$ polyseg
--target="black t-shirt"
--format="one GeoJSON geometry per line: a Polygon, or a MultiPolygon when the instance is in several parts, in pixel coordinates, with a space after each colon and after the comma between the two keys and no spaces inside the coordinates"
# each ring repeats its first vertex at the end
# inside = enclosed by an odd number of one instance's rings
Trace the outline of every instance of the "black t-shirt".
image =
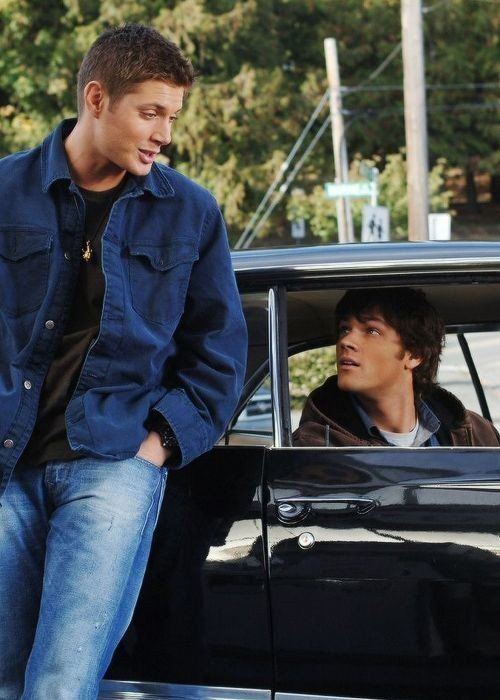
{"type": "Polygon", "coordinates": [[[77,382],[82,366],[90,345],[99,333],[100,322],[105,285],[101,264],[101,241],[112,206],[123,186],[123,180],[116,188],[102,192],[95,192],[79,188],[85,201],[85,241],[83,250],[88,249],[87,240],[92,250],[90,260],[81,262],[70,314],[63,336],[55,357],[47,373],[40,397],[37,420],[33,433],[22,457],[22,462],[32,466],[42,464],[50,460],[66,461],[80,458],[83,454],[72,451],[67,438],[64,414],[77,382]]]}

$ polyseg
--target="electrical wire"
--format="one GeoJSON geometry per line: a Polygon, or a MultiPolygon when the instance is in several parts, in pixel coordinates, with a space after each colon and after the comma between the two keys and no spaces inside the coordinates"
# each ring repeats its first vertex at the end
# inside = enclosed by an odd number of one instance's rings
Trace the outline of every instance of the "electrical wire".
{"type": "MultiPolygon", "coordinates": [[[[259,221],[258,218],[274,192],[289,166],[293,157],[309,132],[312,125],[324,106],[329,94],[328,88],[323,95],[306,126],[297,140],[289,155],[280,168],[275,178],[271,184],[249,222],[235,244],[234,249],[238,249],[249,246],[245,244],[248,237],[251,241],[256,237],[255,228],[255,223],[257,220],[257,232],[262,227],[261,220],[266,221],[276,206],[272,202],[259,221]],[[273,208],[268,214],[269,207],[273,208]]],[[[399,42],[390,52],[382,62],[360,85],[365,85],[379,76],[395,58],[401,50],[402,42],[399,42]]],[[[319,130],[322,134],[330,120],[330,114],[326,123],[326,126],[324,121],[319,130]]],[[[315,145],[319,139],[315,136],[311,143],[315,145]]],[[[294,175],[299,171],[296,167],[293,171],[294,175]]],[[[306,151],[308,155],[312,149],[306,151]]]]}
{"type": "MultiPolygon", "coordinates": [[[[293,159],[323,108],[328,98],[328,88],[323,95],[310,118],[265,194],[234,247],[236,249],[248,247],[283,197],[291,183],[307,158],[323,134],[330,121],[330,114],[324,121],[303,155],[288,177],[280,188],[280,195],[268,205],[270,199],[289,168],[293,159]],[[267,204],[266,212],[260,216],[267,204]]],[[[401,52],[402,42],[398,42],[381,63],[368,77],[356,86],[348,87],[341,87],[341,92],[346,95],[357,92],[367,91],[372,92],[395,91],[403,91],[403,86],[367,86],[367,84],[377,78],[401,52]]],[[[488,89],[494,89],[500,86],[500,83],[464,83],[462,84],[439,84],[426,86],[427,91],[442,91],[488,89]]],[[[473,104],[443,105],[428,107],[427,112],[466,111],[496,109],[495,103],[475,103],[473,104]]],[[[355,119],[357,116],[397,114],[404,112],[403,107],[389,110],[367,110],[357,113],[343,110],[343,114],[351,114],[355,119]]],[[[427,14],[449,3],[452,0],[440,0],[431,6],[423,8],[423,13],[427,14]]]]}
{"type": "Polygon", "coordinates": [[[250,235],[243,243],[241,247],[246,249],[255,238],[260,230],[266,222],[283,198],[293,180],[305,161],[308,157],[323,134],[330,122],[330,115],[328,115],[318,130],[303,154],[286,180],[284,184],[280,186],[278,195],[268,208],[259,221],[257,225],[252,231],[250,235]]]}
{"type": "Polygon", "coordinates": [[[266,205],[276,188],[278,184],[290,166],[291,162],[310,130],[315,121],[324,107],[328,97],[328,90],[326,90],[315,109],[309,120],[285,160],[281,165],[279,170],[249,222],[236,243],[233,249],[239,249],[252,229],[260,214],[266,205]]]}
{"type": "MultiPolygon", "coordinates": [[[[429,113],[450,112],[458,111],[467,112],[493,110],[500,109],[500,101],[487,103],[462,103],[428,106],[426,111],[429,113]]],[[[404,114],[404,107],[397,107],[377,110],[372,108],[364,110],[345,112],[352,118],[367,117],[365,116],[376,117],[391,115],[404,114]]]]}
{"type": "MultiPolygon", "coordinates": [[[[500,88],[500,82],[488,82],[486,83],[478,83],[438,84],[426,85],[426,91],[448,91],[471,90],[481,89],[482,90],[500,88]]],[[[396,91],[402,92],[405,88],[401,85],[384,85],[363,87],[363,84],[351,87],[344,85],[341,89],[342,94],[347,96],[352,93],[363,92],[373,92],[396,91]]]]}

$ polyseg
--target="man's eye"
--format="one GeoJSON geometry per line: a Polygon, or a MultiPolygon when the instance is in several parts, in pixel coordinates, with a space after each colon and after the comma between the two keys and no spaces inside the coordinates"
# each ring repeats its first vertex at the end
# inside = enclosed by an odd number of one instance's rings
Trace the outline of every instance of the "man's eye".
{"type": "Polygon", "coordinates": [[[156,113],[154,112],[143,112],[143,116],[147,119],[152,119],[156,117],[156,113]]]}
{"type": "Polygon", "coordinates": [[[339,328],[339,332],[338,330],[340,336],[345,335],[349,332],[349,328],[346,326],[344,326],[339,328]]]}
{"type": "Polygon", "coordinates": [[[371,327],[367,329],[367,333],[371,334],[372,335],[380,335],[379,329],[371,327]]]}
{"type": "Polygon", "coordinates": [[[170,123],[172,123],[176,121],[178,117],[176,116],[171,116],[169,119],[170,123]]]}

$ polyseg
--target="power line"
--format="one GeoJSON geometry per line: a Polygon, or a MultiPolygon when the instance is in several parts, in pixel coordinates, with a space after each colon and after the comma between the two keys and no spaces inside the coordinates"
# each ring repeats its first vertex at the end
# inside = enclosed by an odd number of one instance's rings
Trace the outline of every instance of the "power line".
{"type": "MultiPolygon", "coordinates": [[[[426,90],[431,91],[449,91],[468,90],[483,89],[481,90],[500,88],[500,82],[488,82],[484,83],[459,83],[455,84],[451,83],[436,84],[426,85],[426,90]]],[[[343,94],[347,95],[359,92],[373,92],[396,91],[403,91],[403,85],[394,85],[364,86],[361,84],[353,87],[345,86],[341,88],[343,94]]]]}
{"type": "Polygon", "coordinates": [[[238,249],[243,246],[244,241],[252,230],[256,221],[272,195],[281,179],[290,166],[291,162],[310,130],[315,121],[324,107],[328,97],[328,90],[326,90],[315,109],[309,120],[285,160],[281,165],[279,170],[249,222],[233,248],[238,249]]]}
{"type": "MultiPolygon", "coordinates": [[[[254,225],[276,188],[279,182],[290,165],[292,159],[308,133],[327,100],[329,91],[326,90],[303,131],[297,140],[289,155],[280,168],[274,180],[268,189],[251,219],[233,248],[237,249],[248,246],[245,243],[247,238],[254,239],[256,234],[253,231],[254,225]]],[[[375,79],[394,59],[399,54],[402,45],[400,41],[390,52],[382,62],[360,85],[363,85],[375,79]]],[[[330,120],[328,115],[328,121],[323,123],[319,130],[323,133],[330,120]]],[[[263,216],[267,220],[277,204],[272,207],[270,214],[267,209],[263,216]]],[[[315,145],[317,141],[316,135],[311,143],[315,145]]],[[[257,224],[260,230],[262,225],[259,220],[257,224]]],[[[298,169],[294,169],[293,173],[294,177],[298,169]]],[[[308,156],[312,148],[306,151],[308,156]]],[[[300,160],[300,168],[304,161],[300,160]]]]}
{"type": "MultiPolygon", "coordinates": [[[[280,186],[278,195],[273,201],[252,231],[246,240],[242,241],[240,247],[245,249],[248,248],[280,202],[288,190],[295,177],[324,133],[330,122],[330,115],[328,115],[323,122],[305,151],[284,183],[280,186]]],[[[500,101],[495,103],[478,104],[472,103],[449,105],[440,105],[428,108],[427,112],[466,111],[475,111],[487,109],[500,109],[500,101]]],[[[350,113],[351,119],[346,125],[344,133],[347,129],[356,119],[371,116],[382,116],[396,114],[403,114],[404,108],[392,108],[384,110],[364,110],[357,113],[350,113]]]]}
{"type": "Polygon", "coordinates": [[[283,185],[280,186],[278,195],[268,208],[265,213],[261,218],[256,226],[248,237],[243,243],[241,247],[248,248],[250,244],[271,215],[276,207],[282,200],[290,185],[306,160],[323,134],[330,122],[330,115],[328,114],[312,140],[283,185]]]}
{"type": "Polygon", "coordinates": [[[452,1],[453,0],[440,0],[433,5],[429,7],[424,6],[422,10],[422,14],[428,14],[452,1]]]}
{"type": "MultiPolygon", "coordinates": [[[[467,112],[493,110],[500,109],[500,101],[487,103],[457,103],[453,104],[428,106],[426,111],[431,113],[446,112],[453,112],[458,111],[467,112]]],[[[404,107],[398,107],[394,108],[388,108],[379,110],[372,108],[357,111],[349,111],[348,113],[353,119],[365,117],[377,117],[389,115],[398,115],[404,112],[404,107]]]]}
{"type": "Polygon", "coordinates": [[[398,55],[401,50],[402,46],[402,42],[399,42],[391,51],[388,55],[376,69],[363,81],[359,85],[361,86],[373,80],[381,74],[385,69],[394,59],[398,55]]]}

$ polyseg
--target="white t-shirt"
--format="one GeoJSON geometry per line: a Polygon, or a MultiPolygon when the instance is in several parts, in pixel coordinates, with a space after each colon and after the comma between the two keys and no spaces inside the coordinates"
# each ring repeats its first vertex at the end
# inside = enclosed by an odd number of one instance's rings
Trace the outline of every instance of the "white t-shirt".
{"type": "Polygon", "coordinates": [[[415,426],[410,432],[406,433],[396,433],[383,430],[379,428],[381,435],[392,445],[401,447],[410,446],[414,444],[415,439],[419,426],[419,422],[418,417],[415,426]]]}

